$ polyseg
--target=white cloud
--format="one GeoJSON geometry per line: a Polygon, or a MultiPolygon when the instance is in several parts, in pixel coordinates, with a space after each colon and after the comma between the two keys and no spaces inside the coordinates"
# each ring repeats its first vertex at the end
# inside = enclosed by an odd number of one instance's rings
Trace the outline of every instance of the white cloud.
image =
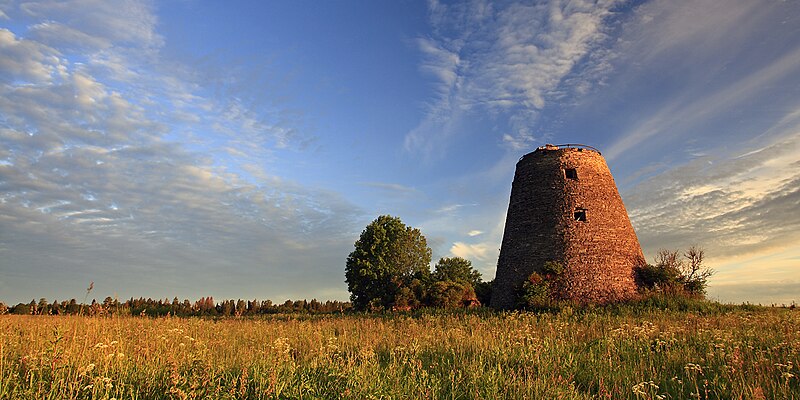
{"type": "Polygon", "coordinates": [[[50,82],[51,78],[62,70],[58,52],[44,44],[18,38],[14,33],[4,28],[0,28],[0,69],[2,73],[0,79],[9,82],[15,79],[20,79],[37,83],[45,83],[50,82]]]}
{"type": "Polygon", "coordinates": [[[469,244],[461,242],[454,242],[450,249],[450,253],[455,256],[467,259],[476,259],[484,262],[490,255],[490,247],[485,243],[469,244]]]}
{"type": "Polygon", "coordinates": [[[383,191],[391,193],[393,195],[406,196],[420,194],[419,190],[415,189],[415,188],[395,183],[371,182],[362,182],[361,185],[374,188],[379,189],[383,191]]]}
{"type": "Polygon", "coordinates": [[[104,36],[94,36],[73,28],[54,21],[47,21],[31,26],[29,29],[31,39],[49,46],[59,48],[89,50],[101,50],[106,49],[112,46],[111,40],[104,36]]]}
{"type": "Polygon", "coordinates": [[[485,232],[478,230],[471,230],[466,234],[471,237],[477,236],[482,234],[485,232]]]}
{"type": "Polygon", "coordinates": [[[512,150],[517,152],[532,148],[531,147],[537,138],[526,129],[521,129],[516,135],[504,134],[502,139],[505,144],[512,150]]]}
{"type": "MultiPolygon", "coordinates": [[[[103,86],[90,77],[80,73],[75,73],[73,76],[73,84],[76,91],[76,101],[82,106],[86,108],[94,107],[96,103],[103,100],[107,95],[107,94],[103,86]]],[[[117,105],[123,105],[126,103],[117,103],[117,105]]]]}
{"type": "MultiPolygon", "coordinates": [[[[162,47],[164,43],[163,37],[156,32],[157,18],[153,12],[151,3],[147,1],[122,0],[114,1],[92,0],[71,0],[67,1],[54,0],[28,1],[20,4],[19,9],[24,16],[41,21],[63,23],[61,35],[43,35],[38,38],[42,40],[52,39],[62,44],[64,40],[72,38],[84,41],[87,35],[94,37],[100,42],[108,41],[125,46],[132,46],[155,49],[162,47]]],[[[51,27],[57,25],[51,23],[51,27]]]]}
{"type": "Polygon", "coordinates": [[[420,38],[418,41],[418,45],[425,58],[425,61],[420,68],[424,72],[433,75],[440,83],[438,94],[443,97],[446,97],[451,89],[457,84],[458,74],[457,68],[458,68],[460,61],[458,54],[443,48],[437,43],[432,40],[420,38]]]}
{"type": "Polygon", "coordinates": [[[465,207],[476,206],[476,204],[448,204],[441,207],[434,211],[435,213],[440,214],[451,214],[458,210],[463,208],[465,207]]]}

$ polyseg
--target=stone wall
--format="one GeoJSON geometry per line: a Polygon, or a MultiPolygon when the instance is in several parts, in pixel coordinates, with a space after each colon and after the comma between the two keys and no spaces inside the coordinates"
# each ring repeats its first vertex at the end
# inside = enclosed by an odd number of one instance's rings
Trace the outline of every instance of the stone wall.
{"type": "Polygon", "coordinates": [[[517,164],[491,302],[492,307],[504,309],[515,307],[519,288],[532,272],[540,272],[545,261],[556,261],[565,266],[565,271],[552,285],[557,297],[583,303],[604,303],[628,299],[637,292],[632,268],[644,262],[642,251],[609,169],[599,152],[583,148],[557,148],[548,146],[523,156],[517,164]]]}

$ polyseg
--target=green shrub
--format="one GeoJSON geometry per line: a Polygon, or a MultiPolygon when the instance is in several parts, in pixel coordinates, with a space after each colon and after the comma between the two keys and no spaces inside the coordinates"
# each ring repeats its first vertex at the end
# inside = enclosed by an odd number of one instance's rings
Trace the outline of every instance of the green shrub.
{"type": "Polygon", "coordinates": [[[703,265],[704,255],[704,250],[696,246],[692,246],[683,254],[684,260],[680,259],[678,250],[673,251],[662,249],[656,254],[655,265],[646,264],[634,268],[638,285],[645,292],[655,291],[663,293],[682,294],[698,297],[704,297],[707,285],[707,279],[715,272],[703,265]]]}
{"type": "Polygon", "coordinates": [[[543,277],[534,271],[523,284],[519,300],[521,308],[528,309],[538,309],[548,306],[550,302],[550,285],[543,277]]]}
{"type": "Polygon", "coordinates": [[[474,290],[470,284],[461,282],[445,281],[433,282],[429,293],[430,305],[434,307],[453,308],[463,307],[464,301],[476,298],[474,290]]]}
{"type": "Polygon", "coordinates": [[[518,307],[523,309],[540,311],[553,310],[557,308],[558,301],[554,298],[554,294],[552,288],[552,283],[557,277],[563,273],[564,269],[563,265],[557,262],[548,261],[543,264],[540,272],[533,272],[523,284],[518,297],[518,307]]]}

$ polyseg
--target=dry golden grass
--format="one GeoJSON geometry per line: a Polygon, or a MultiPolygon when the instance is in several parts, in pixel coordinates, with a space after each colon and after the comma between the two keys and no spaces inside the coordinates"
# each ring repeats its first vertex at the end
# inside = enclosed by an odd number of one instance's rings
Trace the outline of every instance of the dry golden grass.
{"type": "Polygon", "coordinates": [[[0,399],[89,399],[394,398],[517,398],[568,399],[611,398],[651,399],[716,398],[723,399],[800,398],[797,367],[800,353],[800,314],[785,309],[727,310],[700,316],[697,312],[596,310],[575,312],[569,309],[557,314],[434,313],[415,315],[276,316],[265,319],[197,319],[120,317],[102,318],[71,316],[0,316],[0,399]]]}

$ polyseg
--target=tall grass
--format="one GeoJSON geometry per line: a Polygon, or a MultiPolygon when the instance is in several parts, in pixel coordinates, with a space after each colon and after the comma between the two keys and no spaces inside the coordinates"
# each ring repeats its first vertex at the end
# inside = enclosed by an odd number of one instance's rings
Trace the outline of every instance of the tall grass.
{"type": "Polygon", "coordinates": [[[718,308],[701,312],[640,307],[576,310],[566,307],[558,314],[471,312],[454,313],[426,312],[404,315],[284,316],[261,319],[96,318],[75,316],[0,316],[0,399],[271,399],[275,398],[440,399],[499,398],[562,399],[765,399],[800,398],[797,366],[800,361],[800,319],[799,313],[783,309],[718,308]]]}

